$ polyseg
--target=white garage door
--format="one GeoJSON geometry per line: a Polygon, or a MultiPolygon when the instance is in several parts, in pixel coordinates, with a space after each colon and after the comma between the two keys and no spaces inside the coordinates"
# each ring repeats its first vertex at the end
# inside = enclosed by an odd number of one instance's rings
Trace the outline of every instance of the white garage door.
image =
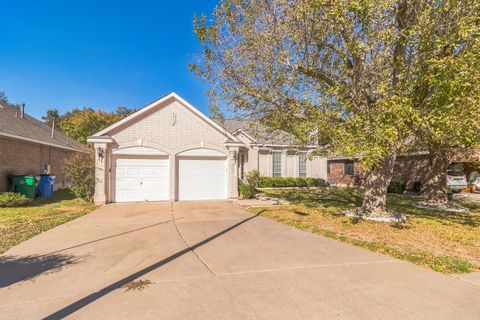
{"type": "Polygon", "coordinates": [[[179,191],[178,200],[212,200],[227,199],[227,163],[225,159],[179,159],[179,191]]]}
{"type": "Polygon", "coordinates": [[[169,200],[169,159],[146,159],[121,158],[116,159],[115,178],[115,202],[156,201],[169,200]]]}

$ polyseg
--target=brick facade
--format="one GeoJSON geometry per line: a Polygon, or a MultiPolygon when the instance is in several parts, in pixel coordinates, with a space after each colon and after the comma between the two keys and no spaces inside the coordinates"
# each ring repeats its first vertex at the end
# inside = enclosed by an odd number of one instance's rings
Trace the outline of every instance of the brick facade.
{"type": "Polygon", "coordinates": [[[112,168],[112,150],[142,146],[157,149],[165,153],[170,160],[170,200],[174,202],[177,198],[178,181],[177,154],[188,150],[205,148],[217,151],[225,155],[228,167],[228,190],[230,199],[238,197],[238,185],[236,165],[234,155],[238,154],[238,148],[227,148],[225,144],[227,137],[221,132],[195,114],[177,100],[172,98],[165,101],[154,108],[125,124],[113,129],[109,133],[113,142],[106,143],[95,143],[95,150],[99,147],[105,150],[105,159],[96,158],[96,174],[95,201],[98,205],[114,201],[114,190],[112,182],[115,178],[112,168]]]}
{"type": "Polygon", "coordinates": [[[10,139],[0,138],[0,192],[8,191],[8,175],[39,175],[50,169],[50,173],[56,175],[55,185],[55,189],[63,188],[67,186],[67,182],[64,171],[63,160],[71,156],[74,152],[58,148],[10,139]]]}
{"type": "Polygon", "coordinates": [[[328,160],[327,167],[328,165],[327,171],[328,179],[329,183],[334,184],[340,186],[350,187],[363,185],[363,179],[361,174],[360,163],[354,162],[354,175],[345,174],[344,169],[346,163],[352,161],[348,160],[328,160]]]}
{"type": "MultiPolygon", "coordinates": [[[[239,164],[239,155],[243,155],[244,173],[253,170],[259,170],[262,175],[272,176],[272,152],[277,151],[282,153],[282,176],[298,176],[298,154],[288,154],[285,146],[278,148],[260,148],[249,144],[249,138],[244,135],[237,137],[218,126],[215,122],[196,112],[194,108],[173,93],[157,101],[139,113],[112,127],[104,130],[88,139],[95,145],[95,151],[99,148],[104,150],[104,158],[96,157],[96,174],[95,203],[102,204],[115,201],[115,170],[113,166],[115,159],[113,151],[135,147],[144,147],[156,149],[162,152],[165,159],[170,159],[169,188],[169,201],[178,201],[178,171],[177,158],[183,151],[198,149],[210,149],[216,151],[225,156],[227,162],[228,186],[228,196],[232,199],[238,197],[239,164]]],[[[315,157],[308,160],[306,166],[307,176],[326,178],[326,158],[315,157]]]]}
{"type": "MultiPolygon", "coordinates": [[[[419,181],[423,184],[425,181],[429,163],[428,156],[422,155],[418,156],[401,156],[397,158],[394,169],[393,180],[405,181],[407,190],[412,189],[415,181],[419,181]]],[[[361,171],[360,163],[358,161],[354,161],[354,175],[348,175],[344,173],[344,169],[345,163],[352,160],[328,160],[328,181],[339,186],[346,186],[350,187],[363,185],[364,181],[361,171]]]]}

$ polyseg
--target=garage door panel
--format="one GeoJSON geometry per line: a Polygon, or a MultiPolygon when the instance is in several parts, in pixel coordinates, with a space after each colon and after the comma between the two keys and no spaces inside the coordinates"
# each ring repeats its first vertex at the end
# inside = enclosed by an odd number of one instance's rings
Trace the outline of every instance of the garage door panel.
{"type": "Polygon", "coordinates": [[[125,176],[130,177],[135,176],[139,176],[140,172],[140,168],[129,167],[125,169],[127,170],[126,171],[125,176]]]}
{"type": "Polygon", "coordinates": [[[126,158],[116,159],[115,182],[115,202],[122,202],[145,201],[160,201],[169,199],[169,159],[148,159],[126,158]]]}
{"type": "Polygon", "coordinates": [[[179,200],[204,200],[227,199],[227,174],[226,159],[179,159],[179,194],[178,196],[179,200]]]}
{"type": "Polygon", "coordinates": [[[138,174],[142,177],[149,177],[151,176],[162,177],[166,175],[168,175],[169,172],[168,168],[161,168],[149,167],[145,167],[147,168],[142,168],[140,174],[138,174]]]}

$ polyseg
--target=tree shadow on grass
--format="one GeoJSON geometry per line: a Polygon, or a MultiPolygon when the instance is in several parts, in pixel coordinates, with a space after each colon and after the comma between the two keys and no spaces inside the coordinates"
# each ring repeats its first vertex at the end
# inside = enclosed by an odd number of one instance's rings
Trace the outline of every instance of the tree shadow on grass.
{"type": "MultiPolygon", "coordinates": [[[[351,188],[316,189],[268,190],[265,192],[285,199],[295,205],[302,205],[309,208],[335,208],[341,210],[362,206],[362,190],[351,188]]],[[[422,218],[446,224],[453,223],[467,226],[476,227],[480,227],[480,202],[471,201],[467,202],[453,202],[468,208],[471,212],[461,213],[457,213],[420,209],[412,206],[423,199],[421,197],[395,194],[387,194],[387,204],[390,209],[405,214],[411,218],[422,218]]]]}
{"type": "Polygon", "coordinates": [[[470,212],[449,212],[416,208],[412,205],[422,200],[421,198],[402,195],[389,195],[389,201],[388,203],[389,207],[396,211],[400,212],[407,215],[407,217],[420,218],[426,219],[445,224],[449,224],[453,223],[473,227],[480,227],[480,203],[472,202],[452,202],[452,204],[462,206],[468,208],[470,212]]]}
{"type": "MultiPolygon", "coordinates": [[[[275,195],[287,200],[293,204],[299,204],[310,208],[314,208],[319,206],[328,207],[333,207],[343,209],[360,206],[362,203],[362,196],[361,191],[354,189],[337,189],[314,189],[313,190],[305,189],[281,190],[278,194],[276,190],[275,195]]],[[[269,195],[269,190],[265,192],[269,195]]]]}
{"type": "Polygon", "coordinates": [[[31,280],[41,275],[61,271],[64,267],[78,263],[80,258],[72,255],[58,254],[48,254],[46,255],[12,256],[4,255],[0,256],[0,288],[7,287],[18,282],[31,280]]]}

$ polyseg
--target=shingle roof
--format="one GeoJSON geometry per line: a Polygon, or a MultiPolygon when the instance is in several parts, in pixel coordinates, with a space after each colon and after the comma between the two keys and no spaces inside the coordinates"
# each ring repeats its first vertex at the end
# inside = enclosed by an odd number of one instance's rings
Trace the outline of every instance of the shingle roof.
{"type": "Polygon", "coordinates": [[[91,149],[77,141],[69,137],[68,137],[57,129],[53,138],[51,132],[52,130],[50,126],[26,114],[22,117],[19,109],[15,106],[0,101],[0,135],[3,133],[11,137],[18,136],[26,139],[35,140],[45,144],[55,146],[61,148],[84,152],[90,152],[91,149]]]}
{"type": "Polygon", "coordinates": [[[273,131],[257,122],[252,120],[228,119],[223,120],[215,119],[213,120],[220,125],[225,128],[224,129],[233,134],[240,129],[255,139],[259,144],[276,145],[290,145],[295,144],[295,140],[294,136],[284,131],[280,130],[273,130],[273,131]]]}

